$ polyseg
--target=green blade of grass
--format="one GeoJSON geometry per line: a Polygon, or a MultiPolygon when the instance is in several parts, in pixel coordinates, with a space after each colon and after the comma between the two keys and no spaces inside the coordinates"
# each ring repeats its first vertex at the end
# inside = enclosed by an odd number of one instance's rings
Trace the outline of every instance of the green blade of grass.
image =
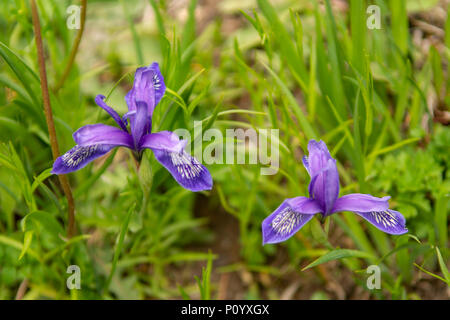
{"type": "Polygon", "coordinates": [[[347,258],[363,258],[372,259],[375,257],[374,256],[366,252],[357,250],[343,249],[337,249],[328,252],[324,255],[314,261],[302,269],[302,271],[304,271],[308,269],[327,262],[340,259],[347,258]]]}
{"type": "Polygon", "coordinates": [[[287,98],[298,120],[301,127],[304,131],[305,135],[308,140],[313,139],[317,139],[317,135],[304,114],[293,95],[284,83],[274,71],[268,66],[261,62],[275,80],[281,90],[287,98]]]}
{"type": "Polygon", "coordinates": [[[121,253],[125,236],[128,230],[129,223],[132,215],[134,212],[136,204],[135,204],[130,207],[130,208],[123,222],[115,249],[112,263],[110,272],[104,287],[103,289],[103,293],[105,294],[107,293],[118,263],[119,257],[121,253]]]}
{"type": "Polygon", "coordinates": [[[438,259],[439,265],[441,270],[448,285],[450,286],[450,273],[446,265],[444,260],[438,247],[435,248],[438,259]]]}
{"type": "MultiPolygon", "coordinates": [[[[303,83],[303,84],[307,86],[308,82],[307,72],[302,57],[298,57],[297,51],[294,46],[294,42],[292,38],[284,26],[281,22],[278,14],[270,3],[266,0],[258,0],[258,5],[261,10],[268,21],[274,34],[276,35],[276,41],[280,48],[283,57],[288,63],[288,65],[291,71],[292,72],[297,74],[303,83]]],[[[306,86],[302,89],[307,90],[306,86]]]]}
{"type": "Polygon", "coordinates": [[[120,0],[124,13],[129,24],[129,27],[132,35],[133,41],[135,48],[137,62],[141,67],[144,63],[144,60],[140,39],[135,28],[135,24],[132,17],[129,12],[127,5],[124,0],[120,0]]]}

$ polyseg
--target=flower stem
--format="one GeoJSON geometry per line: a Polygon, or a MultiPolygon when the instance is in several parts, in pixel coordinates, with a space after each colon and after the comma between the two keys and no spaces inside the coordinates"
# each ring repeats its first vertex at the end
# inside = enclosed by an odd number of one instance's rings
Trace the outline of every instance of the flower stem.
{"type": "MultiPolygon", "coordinates": [[[[41,30],[38,12],[35,0],[31,0],[32,20],[34,29],[36,46],[37,48],[37,54],[39,69],[41,84],[44,112],[49,133],[49,138],[54,161],[60,154],[52,112],[50,101],[46,71],[42,40],[41,34],[41,30]]],[[[67,177],[64,175],[58,175],[59,180],[68,203],[68,220],[67,235],[70,239],[75,233],[75,207],[72,192],[67,177]]]]}
{"type": "Polygon", "coordinates": [[[70,54],[69,59],[62,75],[60,79],[53,89],[55,93],[62,88],[69,74],[73,64],[80,44],[84,30],[86,15],[87,4],[87,0],[81,0],[80,24],[80,29],[79,29],[73,44],[70,54]]]}

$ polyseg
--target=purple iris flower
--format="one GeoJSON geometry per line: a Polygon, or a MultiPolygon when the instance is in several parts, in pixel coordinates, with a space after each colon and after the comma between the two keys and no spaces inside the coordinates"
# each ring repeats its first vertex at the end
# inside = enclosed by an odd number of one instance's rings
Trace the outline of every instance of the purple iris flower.
{"type": "Polygon", "coordinates": [[[367,194],[350,194],[339,197],[339,178],[335,160],[331,156],[325,143],[321,141],[310,140],[308,144],[309,157],[303,156],[303,163],[311,178],[309,189],[310,197],[297,197],[287,199],[269,216],[262,222],[263,244],[283,242],[292,236],[318,213],[325,217],[340,211],[353,211],[382,231],[391,234],[403,234],[408,231],[405,227],[405,219],[399,212],[389,209],[388,201],[390,197],[377,198],[367,194]]]}
{"type": "Polygon", "coordinates": [[[166,168],[181,186],[192,191],[211,190],[213,182],[209,171],[195,158],[187,154],[184,150],[188,140],[181,140],[174,132],[166,131],[152,133],[152,116],[154,108],[159,102],[164,94],[166,89],[163,76],[160,72],[158,64],[155,62],[148,67],[143,67],[136,70],[133,86],[125,98],[129,110],[122,119],[116,112],[104,102],[104,96],[98,95],[94,101],[113,118],[120,128],[101,124],[96,124],[83,126],[74,133],[73,137],[77,145],[56,160],[53,166],[52,173],[57,174],[64,174],[78,170],[82,168],[95,159],[105,154],[115,147],[123,146],[132,149],[137,159],[141,158],[142,153],[145,148],[151,149],[155,155],[156,159],[166,168]]]}

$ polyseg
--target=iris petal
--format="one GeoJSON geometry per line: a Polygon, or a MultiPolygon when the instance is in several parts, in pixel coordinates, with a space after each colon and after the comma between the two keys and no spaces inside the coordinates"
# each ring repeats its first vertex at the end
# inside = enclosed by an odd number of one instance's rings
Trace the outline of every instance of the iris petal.
{"type": "Polygon", "coordinates": [[[310,196],[318,201],[321,205],[325,214],[327,215],[331,213],[339,194],[339,177],[336,165],[336,160],[330,158],[324,165],[320,170],[314,170],[314,174],[309,185],[309,190],[310,196]]]}
{"type": "Polygon", "coordinates": [[[105,96],[101,95],[97,95],[95,99],[96,104],[105,110],[116,122],[126,133],[127,131],[126,125],[124,122],[115,110],[109,106],[104,102],[105,96]]]}
{"type": "Polygon", "coordinates": [[[332,158],[325,143],[321,140],[318,142],[314,140],[310,140],[308,144],[308,157],[303,157],[303,163],[311,177],[311,182],[309,188],[310,195],[319,201],[323,208],[325,214],[330,214],[336,200],[339,194],[339,178],[336,165],[336,160],[332,158]]]}
{"type": "Polygon", "coordinates": [[[165,92],[166,88],[163,77],[159,69],[158,63],[154,62],[151,66],[139,68],[136,70],[133,87],[127,94],[125,98],[130,112],[137,109],[136,101],[142,101],[146,103],[148,108],[148,114],[151,118],[154,109],[161,99],[165,92]]]}
{"type": "Polygon", "coordinates": [[[180,140],[176,134],[172,132],[168,131],[161,131],[161,132],[146,134],[141,140],[140,148],[148,148],[154,150],[164,150],[170,152],[181,152],[187,144],[187,140],[180,140]]]}
{"type": "Polygon", "coordinates": [[[360,212],[355,212],[373,225],[380,230],[387,233],[397,235],[403,234],[409,231],[405,226],[405,219],[401,213],[393,210],[388,209],[382,211],[360,212]]]}
{"type": "Polygon", "coordinates": [[[99,145],[81,146],[77,145],[71,149],[61,156],[57,158],[54,164],[51,172],[54,174],[64,174],[72,172],[80,169],[86,166],[90,162],[99,157],[105,154],[115,147],[114,145],[99,145]]]}
{"type": "Polygon", "coordinates": [[[191,156],[184,151],[184,147],[186,146],[187,140],[180,140],[175,133],[168,131],[159,132],[148,134],[142,138],[140,148],[149,148],[153,150],[156,158],[171,174],[180,185],[187,189],[193,191],[210,190],[212,187],[212,178],[208,170],[195,158],[191,156]]]}
{"type": "Polygon", "coordinates": [[[374,197],[368,194],[349,194],[341,197],[337,199],[333,208],[333,212],[346,211],[356,211],[363,212],[378,211],[382,211],[387,210],[389,206],[388,201],[391,198],[388,196],[381,198],[374,197]]]}
{"type": "Polygon", "coordinates": [[[118,128],[102,124],[96,124],[92,125],[87,125],[82,127],[76,131],[73,135],[73,137],[77,144],[81,146],[88,146],[102,144],[110,145],[123,146],[130,148],[133,148],[133,143],[131,135],[118,128]]]}
{"type": "Polygon", "coordinates": [[[308,158],[307,156],[303,156],[302,158],[302,162],[305,168],[310,175],[311,177],[309,166],[308,158]]]}
{"type": "Polygon", "coordinates": [[[189,190],[196,192],[196,191],[209,190],[212,188],[213,183],[211,175],[205,166],[204,166],[195,158],[183,151],[179,152],[173,152],[165,150],[159,150],[153,149],[156,158],[171,174],[176,181],[183,187],[189,190]]]}
{"type": "Polygon", "coordinates": [[[319,203],[312,199],[304,197],[297,197],[295,198],[287,199],[270,215],[262,222],[263,244],[270,243],[278,243],[286,240],[293,236],[297,231],[313,218],[314,215],[321,212],[321,208],[319,203]]]}
{"type": "Polygon", "coordinates": [[[159,103],[165,92],[166,88],[164,81],[164,79],[160,71],[159,66],[157,62],[153,62],[149,68],[149,69],[153,71],[152,80],[155,92],[155,106],[159,103]]]}
{"type": "Polygon", "coordinates": [[[308,144],[308,151],[309,153],[307,159],[308,171],[312,177],[321,171],[327,164],[328,160],[333,159],[330,154],[325,143],[321,140],[318,142],[314,140],[310,140],[308,144]]]}
{"type": "Polygon", "coordinates": [[[136,106],[137,108],[135,113],[130,113],[129,115],[131,131],[134,144],[135,148],[137,149],[139,145],[141,138],[151,130],[151,118],[149,118],[148,113],[147,104],[142,101],[137,101],[136,106]]]}

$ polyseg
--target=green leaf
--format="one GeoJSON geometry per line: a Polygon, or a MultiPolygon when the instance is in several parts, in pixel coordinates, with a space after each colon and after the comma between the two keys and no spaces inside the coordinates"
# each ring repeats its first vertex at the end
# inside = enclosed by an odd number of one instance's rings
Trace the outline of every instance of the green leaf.
{"type": "Polygon", "coordinates": [[[316,139],[317,135],[307,119],[295,98],[288,88],[275,72],[268,66],[262,62],[261,62],[275,80],[279,87],[283,92],[286,96],[298,120],[301,127],[305,133],[308,140],[312,139],[316,139]]]}
{"type": "Polygon", "coordinates": [[[395,150],[405,145],[416,142],[417,141],[421,139],[419,138],[409,138],[411,139],[407,139],[395,144],[378,150],[373,151],[368,157],[374,157],[378,155],[390,152],[395,150]]]}
{"type": "Polygon", "coordinates": [[[38,186],[45,180],[53,174],[51,172],[52,168],[49,168],[45,170],[40,174],[35,179],[31,187],[31,192],[33,193],[38,186]]]}
{"type": "Polygon", "coordinates": [[[125,236],[128,230],[129,223],[132,215],[135,209],[136,204],[134,203],[130,208],[123,222],[115,249],[111,269],[103,290],[104,294],[108,291],[111,281],[116,269],[117,263],[119,259],[120,253],[121,253],[125,236]]]}
{"type": "MultiPolygon", "coordinates": [[[[0,234],[0,243],[21,251],[23,251],[24,244],[16,240],[6,236],[4,236],[0,234]]],[[[42,262],[42,260],[39,254],[30,248],[26,250],[26,253],[34,258],[39,261],[42,262]]]]}
{"type": "Polygon", "coordinates": [[[442,193],[439,198],[437,198],[435,205],[435,223],[437,227],[439,244],[440,246],[446,248],[448,241],[448,232],[447,215],[448,215],[447,211],[449,196],[441,192],[442,193]]]}
{"type": "Polygon", "coordinates": [[[24,237],[23,246],[19,257],[18,260],[21,260],[22,258],[27,252],[31,244],[33,235],[33,231],[26,231],[24,235],[24,237]]]}
{"type": "Polygon", "coordinates": [[[137,33],[133,19],[129,12],[126,2],[122,0],[120,0],[123,10],[128,21],[130,30],[132,34],[133,41],[135,48],[136,55],[137,61],[139,65],[143,65],[144,63],[143,53],[141,44],[139,36],[137,33]]]}
{"type": "Polygon", "coordinates": [[[179,291],[184,301],[185,300],[191,300],[190,296],[189,296],[183,288],[179,285],[177,285],[179,291]]]}
{"type": "Polygon", "coordinates": [[[194,277],[197,282],[200,292],[200,296],[202,300],[210,300],[211,296],[211,292],[210,285],[211,280],[212,262],[214,258],[214,254],[213,256],[210,250],[208,252],[207,264],[206,268],[202,268],[202,277],[201,281],[197,276],[194,277]]]}
{"type": "Polygon", "coordinates": [[[448,285],[450,286],[450,273],[445,263],[440,251],[438,247],[436,247],[436,253],[437,255],[440,268],[445,278],[448,285]]]}
{"type": "Polygon", "coordinates": [[[43,256],[43,262],[47,261],[52,258],[57,254],[61,252],[68,247],[78,242],[89,239],[92,236],[88,234],[83,234],[71,238],[66,242],[58,247],[45,254],[44,258],[43,256]]]}
{"type": "Polygon", "coordinates": [[[39,85],[39,79],[36,73],[17,55],[7,46],[2,42],[0,40],[0,56],[4,59],[16,76],[19,81],[20,81],[27,92],[32,101],[36,104],[36,108],[41,106],[36,98],[40,96],[37,92],[36,85],[39,85]]]}
{"type": "Polygon", "coordinates": [[[372,259],[375,257],[374,256],[368,253],[361,251],[357,250],[345,249],[337,249],[327,253],[314,261],[302,269],[302,271],[304,271],[311,268],[316,266],[330,261],[335,260],[354,257],[355,258],[363,258],[372,259]]]}
{"type": "Polygon", "coordinates": [[[22,229],[25,233],[28,230],[32,230],[32,226],[29,226],[28,220],[31,220],[40,224],[44,227],[45,230],[56,236],[64,234],[64,230],[55,217],[51,214],[47,212],[42,211],[34,211],[28,214],[22,219],[21,224],[22,229]]]}
{"type": "Polygon", "coordinates": [[[450,285],[450,282],[449,282],[445,279],[425,269],[419,265],[415,263],[413,263],[413,265],[423,272],[429,275],[446,283],[449,285],[450,285]]]}
{"type": "Polygon", "coordinates": [[[300,84],[302,85],[302,89],[307,90],[308,76],[302,57],[299,57],[296,49],[294,45],[295,41],[291,36],[280,20],[279,15],[272,6],[268,0],[258,0],[258,5],[261,10],[268,21],[275,36],[276,41],[280,47],[283,58],[286,60],[291,71],[297,80],[300,80],[300,84]]]}

